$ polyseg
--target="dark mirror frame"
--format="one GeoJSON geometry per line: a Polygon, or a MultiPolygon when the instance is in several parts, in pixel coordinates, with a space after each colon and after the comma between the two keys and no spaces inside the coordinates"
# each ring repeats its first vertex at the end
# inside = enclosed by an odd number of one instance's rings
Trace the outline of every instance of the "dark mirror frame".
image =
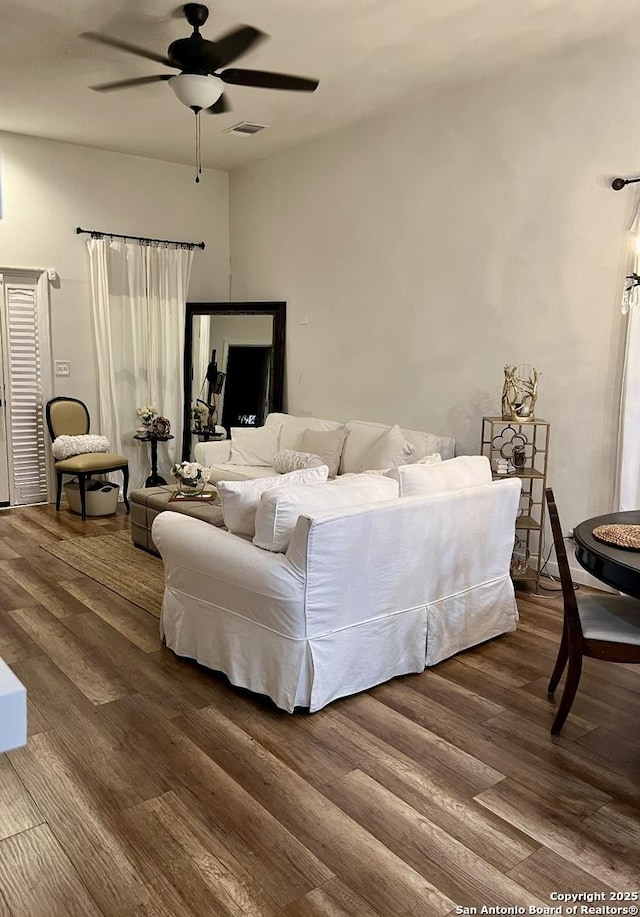
{"type": "Polygon", "coordinates": [[[184,347],[184,391],[182,460],[189,460],[191,456],[192,438],[191,428],[192,424],[191,409],[193,364],[193,317],[200,315],[273,315],[273,323],[268,412],[283,411],[285,354],[286,310],[286,302],[187,302],[186,307],[185,342],[184,347]]]}

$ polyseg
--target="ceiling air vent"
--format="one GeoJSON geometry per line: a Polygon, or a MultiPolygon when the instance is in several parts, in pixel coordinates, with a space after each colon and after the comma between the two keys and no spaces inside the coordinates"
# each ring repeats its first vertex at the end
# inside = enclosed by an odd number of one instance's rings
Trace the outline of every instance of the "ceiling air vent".
{"type": "Polygon", "coordinates": [[[241,122],[224,131],[224,133],[241,136],[250,136],[259,133],[269,126],[247,122],[241,122]]]}

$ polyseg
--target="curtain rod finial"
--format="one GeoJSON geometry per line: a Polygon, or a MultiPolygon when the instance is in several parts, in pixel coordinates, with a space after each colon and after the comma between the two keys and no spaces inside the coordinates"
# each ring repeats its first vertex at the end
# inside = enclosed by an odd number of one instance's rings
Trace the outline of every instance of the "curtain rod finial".
{"type": "Polygon", "coordinates": [[[619,177],[615,177],[611,182],[611,188],[617,191],[622,190],[626,186],[628,182],[624,179],[619,177]]]}

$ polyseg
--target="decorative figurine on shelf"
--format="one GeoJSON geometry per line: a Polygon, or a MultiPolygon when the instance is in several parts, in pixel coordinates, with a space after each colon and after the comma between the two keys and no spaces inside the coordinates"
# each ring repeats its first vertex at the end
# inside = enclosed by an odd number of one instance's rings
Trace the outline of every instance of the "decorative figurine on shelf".
{"type": "Polygon", "coordinates": [[[540,375],[537,370],[529,365],[508,366],[507,364],[504,368],[505,377],[502,396],[502,419],[507,420],[525,422],[533,422],[535,418],[535,406],[537,398],[537,390],[538,380],[540,375]]]}

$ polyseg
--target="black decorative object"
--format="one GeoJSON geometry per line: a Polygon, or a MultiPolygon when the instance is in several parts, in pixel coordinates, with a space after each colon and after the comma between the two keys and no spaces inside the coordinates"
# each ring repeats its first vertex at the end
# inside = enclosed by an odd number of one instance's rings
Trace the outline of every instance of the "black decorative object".
{"type": "Polygon", "coordinates": [[[611,182],[611,188],[617,191],[621,190],[626,186],[630,184],[640,182],[640,178],[625,179],[620,177],[615,177],[611,182]]]}
{"type": "Polygon", "coordinates": [[[158,239],[133,235],[127,235],[116,233],[93,230],[87,230],[77,226],[75,234],[90,234],[92,238],[102,238],[106,237],[112,240],[116,238],[150,244],[169,244],[188,249],[199,248],[204,250],[205,246],[205,242],[191,242],[162,239],[158,239]]]}

